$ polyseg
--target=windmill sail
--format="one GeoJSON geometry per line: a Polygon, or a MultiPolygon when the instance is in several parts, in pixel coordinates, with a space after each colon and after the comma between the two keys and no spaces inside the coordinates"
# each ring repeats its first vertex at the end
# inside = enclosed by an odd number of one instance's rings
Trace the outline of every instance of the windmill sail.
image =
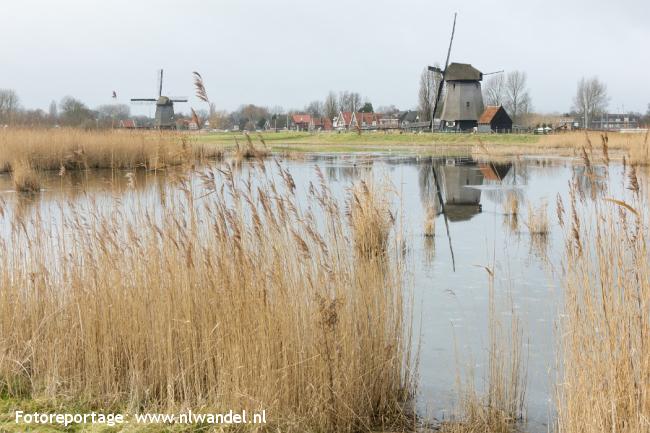
{"type": "MultiPolygon", "coordinates": [[[[445,65],[445,70],[440,70],[439,68],[435,68],[429,67],[430,70],[434,70],[442,74],[440,81],[437,92],[432,114],[431,125],[431,131],[434,132],[434,119],[435,115],[439,102],[442,92],[445,79],[446,72],[449,65],[451,50],[455,33],[455,29],[457,16],[457,13],[454,13],[454,19],[453,23],[451,36],[448,49],[445,65]]],[[[440,127],[442,127],[442,123],[441,121],[440,127]]]]}

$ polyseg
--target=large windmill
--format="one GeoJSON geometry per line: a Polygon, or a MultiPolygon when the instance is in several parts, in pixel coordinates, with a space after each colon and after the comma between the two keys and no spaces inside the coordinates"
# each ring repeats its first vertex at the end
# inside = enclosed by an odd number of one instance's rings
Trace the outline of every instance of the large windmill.
{"type": "Polygon", "coordinates": [[[493,72],[484,74],[470,64],[460,63],[449,63],[456,23],[456,14],[454,14],[454,21],[444,69],[428,66],[429,71],[440,74],[441,78],[438,87],[431,120],[431,131],[434,131],[434,119],[443,90],[443,84],[445,93],[439,129],[451,129],[461,131],[471,130],[478,125],[478,121],[484,109],[481,85],[482,78],[486,75],[502,72],[493,72]]]}
{"type": "Polygon", "coordinates": [[[155,114],[154,127],[158,129],[175,129],[176,127],[173,104],[176,102],[187,102],[188,98],[178,97],[170,97],[162,95],[163,81],[163,70],[160,68],[158,79],[158,98],[132,98],[131,102],[156,103],[156,110],[155,114]]]}

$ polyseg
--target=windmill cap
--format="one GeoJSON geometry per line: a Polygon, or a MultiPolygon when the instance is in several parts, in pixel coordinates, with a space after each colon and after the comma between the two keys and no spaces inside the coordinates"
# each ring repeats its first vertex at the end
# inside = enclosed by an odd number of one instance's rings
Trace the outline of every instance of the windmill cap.
{"type": "Polygon", "coordinates": [[[471,64],[457,63],[451,63],[447,68],[445,72],[445,81],[481,81],[483,77],[482,72],[473,67],[471,64]]]}
{"type": "Polygon", "coordinates": [[[157,101],[157,105],[169,105],[171,102],[170,98],[169,98],[165,96],[160,96],[157,101]]]}

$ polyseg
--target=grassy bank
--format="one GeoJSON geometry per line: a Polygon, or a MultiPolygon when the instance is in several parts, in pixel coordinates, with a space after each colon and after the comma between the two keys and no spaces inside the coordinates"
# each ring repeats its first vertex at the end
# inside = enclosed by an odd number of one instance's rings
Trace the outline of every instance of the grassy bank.
{"type": "MultiPolygon", "coordinates": [[[[595,130],[586,134],[582,132],[575,132],[546,135],[518,134],[476,134],[432,133],[364,132],[360,134],[355,132],[343,133],[332,132],[322,133],[294,132],[279,132],[251,133],[254,140],[262,140],[278,152],[287,151],[310,152],[406,151],[424,153],[437,152],[448,153],[467,152],[496,156],[539,154],[570,156],[579,154],[582,147],[587,146],[586,137],[590,140],[593,146],[600,148],[603,134],[595,130]]],[[[647,134],[638,134],[607,133],[608,147],[618,156],[626,154],[631,161],[644,164],[650,161],[650,154],[647,143],[647,134]]],[[[236,140],[241,142],[245,141],[245,135],[230,133],[195,134],[197,142],[228,147],[234,146],[236,140]]]]}
{"type": "MultiPolygon", "coordinates": [[[[499,143],[516,144],[537,143],[539,136],[527,134],[516,135],[474,134],[426,133],[394,132],[363,132],[359,134],[355,132],[326,132],[322,133],[292,132],[278,132],[250,133],[254,137],[260,137],[274,147],[285,147],[309,150],[310,148],[318,150],[324,148],[376,147],[381,148],[395,147],[402,148],[429,146],[436,144],[443,145],[470,145],[478,143],[479,139],[487,143],[499,143]]],[[[233,145],[235,137],[240,140],[244,140],[244,134],[226,133],[198,134],[199,142],[223,145],[233,145]]]]}
{"type": "Polygon", "coordinates": [[[103,202],[72,205],[55,227],[35,209],[33,216],[1,214],[2,223],[12,231],[3,241],[0,268],[0,394],[10,401],[44,401],[61,408],[70,405],[123,412],[178,412],[189,407],[206,412],[267,410],[270,430],[335,432],[398,428],[408,418],[408,398],[412,395],[410,326],[400,255],[395,251],[392,214],[376,188],[357,187],[347,206],[333,199],[325,180],[308,194],[309,209],[298,204],[291,174],[281,169],[254,172],[255,188],[223,166],[221,171],[202,174],[203,196],[199,198],[182,173],[158,211],[145,204],[126,207],[118,197],[103,202]],[[355,209],[348,218],[345,211],[350,205],[355,209]],[[383,221],[378,233],[376,221],[383,221]]]}

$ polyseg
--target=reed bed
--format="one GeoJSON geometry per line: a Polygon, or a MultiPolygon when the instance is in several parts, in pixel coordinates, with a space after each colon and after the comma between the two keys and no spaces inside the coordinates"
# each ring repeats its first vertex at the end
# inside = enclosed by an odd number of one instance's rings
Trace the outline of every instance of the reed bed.
{"type": "Polygon", "coordinates": [[[40,191],[41,187],[41,180],[37,172],[33,169],[28,161],[21,161],[19,160],[12,163],[13,170],[12,173],[12,180],[14,188],[17,192],[32,194],[40,191]]]}
{"type": "Polygon", "coordinates": [[[252,159],[262,159],[270,155],[270,150],[267,146],[265,141],[260,135],[260,142],[262,146],[256,146],[253,141],[249,134],[245,134],[246,141],[242,146],[239,142],[235,136],[235,143],[236,147],[235,154],[235,159],[239,161],[243,160],[252,159]]]}
{"type": "Polygon", "coordinates": [[[391,207],[391,191],[389,185],[385,182],[377,182],[370,180],[363,180],[358,182],[351,188],[348,203],[348,215],[353,232],[354,247],[358,254],[368,258],[385,255],[388,250],[389,242],[389,236],[395,220],[391,207]]]}
{"type": "Polygon", "coordinates": [[[565,433],[591,433],[600,432],[637,433],[650,431],[650,322],[647,315],[650,310],[650,255],[648,251],[648,232],[647,197],[641,188],[633,167],[626,167],[626,187],[624,195],[613,198],[607,187],[591,188],[597,192],[595,197],[580,191],[583,183],[575,179],[567,213],[563,203],[558,203],[558,213],[566,234],[566,257],[564,283],[565,295],[560,337],[561,350],[559,356],[561,370],[558,382],[558,431],[565,433]]]}
{"type": "Polygon", "coordinates": [[[546,237],[550,232],[550,224],[548,214],[548,206],[546,202],[542,202],[539,206],[535,207],[533,204],[529,203],[526,221],[525,223],[530,235],[533,237],[546,237]]]}
{"type": "Polygon", "coordinates": [[[595,143],[600,143],[602,135],[607,135],[609,140],[609,146],[614,149],[618,149],[627,150],[638,147],[643,147],[646,133],[628,133],[591,131],[587,132],[583,131],[576,131],[574,132],[552,134],[540,136],[538,144],[539,146],[551,148],[572,148],[579,149],[584,145],[586,138],[595,143]]]}
{"type": "Polygon", "coordinates": [[[519,225],[520,201],[518,196],[514,191],[510,191],[506,196],[505,200],[502,202],[503,212],[504,217],[503,222],[505,226],[513,235],[517,235],[519,232],[519,225]]]}
{"type": "Polygon", "coordinates": [[[189,135],[180,133],[161,131],[138,131],[112,130],[90,131],[68,128],[44,129],[21,129],[7,128],[0,130],[0,171],[13,171],[12,163],[17,160],[27,161],[34,170],[60,170],[62,166],[67,170],[101,168],[126,169],[144,168],[154,169],[191,162],[199,158],[218,158],[224,153],[219,147],[195,144],[189,135]]]}
{"type": "Polygon", "coordinates": [[[309,188],[308,198],[300,207],[291,174],[282,168],[258,170],[240,179],[229,167],[200,174],[201,194],[187,176],[179,175],[166,199],[166,205],[153,209],[144,202],[126,207],[124,199],[71,205],[54,225],[36,210],[22,218],[0,211],[0,216],[11,233],[1,241],[4,253],[0,258],[0,394],[11,397],[44,398],[59,402],[70,398],[100,408],[173,409],[192,407],[195,411],[266,410],[271,429],[286,431],[348,432],[398,428],[406,420],[414,387],[411,359],[410,316],[400,255],[391,247],[393,236],[380,240],[386,254],[369,258],[355,254],[356,234],[375,223],[373,215],[355,213],[355,218],[345,218],[345,207],[333,197],[324,178],[309,188]]]}

